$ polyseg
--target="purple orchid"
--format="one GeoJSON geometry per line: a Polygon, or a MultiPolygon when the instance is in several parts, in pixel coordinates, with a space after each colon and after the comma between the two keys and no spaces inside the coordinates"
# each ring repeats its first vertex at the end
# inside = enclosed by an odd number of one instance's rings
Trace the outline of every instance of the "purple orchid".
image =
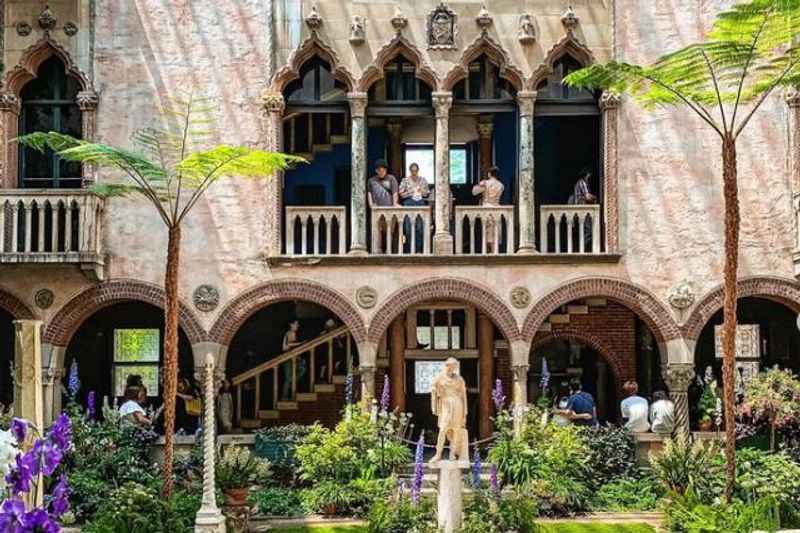
{"type": "Polygon", "coordinates": [[[13,418],[11,422],[10,430],[19,444],[23,444],[25,440],[27,435],[28,425],[27,421],[17,418],[13,418]]]}
{"type": "Polygon", "coordinates": [[[390,405],[390,395],[391,397],[390,388],[390,383],[388,375],[384,375],[384,381],[381,399],[380,406],[382,412],[388,412],[390,405]]]}
{"type": "Polygon", "coordinates": [[[500,412],[504,409],[506,398],[503,392],[503,388],[501,380],[497,379],[495,383],[495,387],[492,392],[492,398],[495,406],[496,412],[500,412]]]}
{"type": "Polygon", "coordinates": [[[411,490],[411,497],[412,503],[416,505],[418,503],[422,487],[424,475],[424,466],[423,462],[424,454],[424,434],[421,434],[416,446],[415,457],[414,475],[411,490]]]}

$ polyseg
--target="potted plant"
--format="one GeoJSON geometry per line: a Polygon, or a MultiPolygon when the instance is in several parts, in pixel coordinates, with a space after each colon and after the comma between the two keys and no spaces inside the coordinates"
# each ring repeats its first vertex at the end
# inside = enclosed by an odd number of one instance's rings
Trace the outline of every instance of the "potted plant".
{"type": "Polygon", "coordinates": [[[699,401],[698,410],[700,418],[699,425],[699,429],[702,431],[710,431],[712,428],[717,405],[716,384],[716,380],[709,380],[711,381],[706,381],[702,395],[699,401]]]}
{"type": "Polygon", "coordinates": [[[251,485],[265,481],[270,476],[270,461],[254,456],[248,449],[234,445],[223,450],[216,465],[215,475],[217,484],[225,495],[228,504],[232,506],[245,506],[251,485]]]}

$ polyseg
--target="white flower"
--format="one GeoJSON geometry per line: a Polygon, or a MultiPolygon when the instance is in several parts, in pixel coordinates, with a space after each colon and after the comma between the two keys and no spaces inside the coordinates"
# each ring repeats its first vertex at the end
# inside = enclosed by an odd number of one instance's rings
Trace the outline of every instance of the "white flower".
{"type": "Polygon", "coordinates": [[[16,439],[12,434],[10,430],[6,431],[0,430],[0,489],[5,490],[6,487],[4,479],[19,452],[16,439]]]}

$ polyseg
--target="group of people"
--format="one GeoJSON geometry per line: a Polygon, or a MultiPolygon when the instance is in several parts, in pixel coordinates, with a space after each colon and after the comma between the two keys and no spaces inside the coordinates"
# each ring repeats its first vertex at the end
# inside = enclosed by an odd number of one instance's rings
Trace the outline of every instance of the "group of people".
{"type": "MultiPolygon", "coordinates": [[[[638,394],[639,390],[638,385],[635,381],[627,381],[623,387],[626,397],[620,404],[620,411],[625,427],[634,433],[642,433],[650,431],[662,434],[671,434],[674,428],[675,408],[673,403],[664,391],[656,391],[653,395],[653,404],[649,403],[647,399],[638,394]]],[[[582,426],[595,427],[599,425],[595,400],[589,392],[582,390],[582,385],[580,379],[575,378],[568,383],[563,381],[553,406],[554,422],[559,425],[565,425],[572,424],[582,426]]]]}

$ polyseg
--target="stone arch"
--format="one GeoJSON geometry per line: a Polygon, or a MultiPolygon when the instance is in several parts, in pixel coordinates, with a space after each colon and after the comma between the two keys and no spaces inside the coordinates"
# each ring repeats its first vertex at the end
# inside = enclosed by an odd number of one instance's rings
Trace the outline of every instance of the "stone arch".
{"type": "Polygon", "coordinates": [[[29,47],[24,51],[18,64],[12,69],[7,72],[4,81],[4,89],[17,97],[26,83],[36,78],[39,67],[44,61],[53,56],[57,57],[64,63],[67,74],[78,80],[82,91],[91,90],[91,83],[88,77],[75,64],[68,51],[48,34],[29,47]]]}
{"type": "Polygon", "coordinates": [[[34,319],[35,316],[28,306],[10,292],[0,289],[0,308],[6,311],[18,320],[27,319],[34,319]]]}
{"type": "Polygon", "coordinates": [[[210,341],[226,346],[230,344],[236,332],[253,313],[273,303],[290,300],[302,300],[314,302],[330,310],[349,327],[355,341],[359,343],[366,339],[366,328],[359,313],[346,297],[337,291],[318,283],[300,279],[283,279],[269,281],[248,290],[238,296],[227,305],[211,329],[209,335],[210,341]]]}
{"type": "Polygon", "coordinates": [[[511,83],[517,91],[522,90],[524,84],[522,71],[513,64],[505,49],[487,33],[483,33],[468,47],[464,51],[458,62],[446,75],[442,85],[443,91],[452,91],[456,84],[467,76],[470,63],[476,59],[482,54],[486,54],[498,68],[501,77],[511,83]]]}
{"type": "Polygon", "coordinates": [[[368,340],[373,342],[378,343],[391,322],[398,314],[412,305],[432,299],[454,299],[468,302],[489,315],[508,341],[512,342],[520,339],[519,329],[513,314],[506,304],[495,294],[489,288],[465,279],[439,277],[416,282],[412,285],[401,289],[390,295],[377,311],[370,322],[368,340]]]}
{"type": "MultiPolygon", "coordinates": [[[[97,311],[114,304],[129,301],[138,301],[147,303],[163,309],[165,294],[163,289],[155,284],[129,279],[118,279],[96,285],[84,290],[69,300],[55,315],[47,326],[43,335],[43,342],[56,346],[66,347],[71,338],[83,322],[97,311]]],[[[206,337],[204,329],[192,311],[181,302],[179,310],[179,324],[192,344],[205,341],[206,337]]]]}
{"type": "Polygon", "coordinates": [[[398,34],[383,46],[376,54],[372,63],[362,74],[357,84],[359,91],[367,92],[373,84],[384,77],[384,68],[390,60],[401,54],[415,65],[415,76],[426,83],[435,91],[439,86],[439,80],[435,71],[428,65],[419,49],[402,35],[398,34]]]}
{"type": "Polygon", "coordinates": [[[353,91],[355,87],[355,79],[348,69],[342,65],[340,60],[334,49],[321,40],[315,31],[297,48],[293,51],[286,65],[276,72],[270,85],[269,92],[281,93],[288,83],[300,78],[300,70],[305,62],[316,55],[330,64],[332,74],[339,81],[346,85],[348,91],[353,91]]]}
{"type": "MultiPolygon", "coordinates": [[[[578,299],[596,297],[611,299],[627,307],[640,316],[648,325],[659,342],[664,342],[681,337],[681,331],[668,309],[653,295],[645,289],[621,279],[597,277],[574,280],[563,285],[543,297],[533,306],[525,320],[522,330],[522,338],[527,341],[532,341],[537,332],[548,316],[561,306],[578,299]]],[[[666,353],[662,353],[662,358],[666,357],[666,353]]]]}
{"type": "MultiPolygon", "coordinates": [[[[756,276],[740,279],[737,284],[738,292],[738,299],[749,297],[759,297],[771,300],[784,305],[795,312],[800,312],[800,285],[793,280],[776,277],[763,277],[756,276]]],[[[719,285],[704,296],[695,306],[690,316],[683,326],[684,335],[688,341],[697,341],[704,327],[716,312],[723,307],[724,291],[723,286],[719,285]]]]}
{"type": "Polygon", "coordinates": [[[585,344],[598,352],[606,363],[610,366],[616,379],[617,387],[621,389],[621,383],[623,376],[622,370],[619,365],[619,361],[614,356],[614,352],[600,339],[590,332],[568,327],[560,327],[558,330],[543,332],[535,337],[531,345],[531,352],[553,340],[558,339],[571,339],[585,344]]]}
{"type": "Polygon", "coordinates": [[[552,46],[546,55],[542,63],[533,73],[526,83],[528,90],[536,90],[540,83],[548,78],[554,71],[554,67],[556,62],[565,55],[569,55],[579,62],[583,66],[589,66],[595,62],[594,56],[590,49],[576,37],[573,32],[569,31],[564,37],[552,46]]]}

